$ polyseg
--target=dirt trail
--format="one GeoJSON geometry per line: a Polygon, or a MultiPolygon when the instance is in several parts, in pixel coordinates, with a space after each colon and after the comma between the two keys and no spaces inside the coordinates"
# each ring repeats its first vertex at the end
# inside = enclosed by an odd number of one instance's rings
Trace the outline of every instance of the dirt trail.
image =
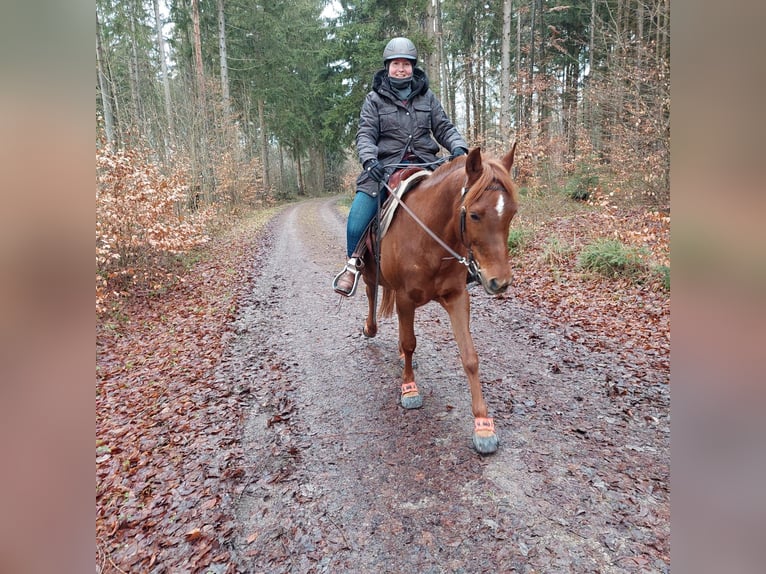
{"type": "Polygon", "coordinates": [[[472,420],[468,389],[445,312],[433,302],[416,314],[416,378],[426,401],[422,410],[406,411],[397,405],[400,372],[395,318],[382,321],[377,338],[368,341],[360,333],[367,307],[363,290],[341,304],[329,284],[344,255],[345,222],[332,199],[317,199],[291,205],[271,224],[258,257],[257,280],[250,299],[243,302],[232,342],[219,373],[252,397],[244,444],[250,462],[244,494],[236,501],[240,525],[232,542],[232,552],[244,572],[415,572],[419,573],[540,572],[669,572],[669,396],[666,375],[634,368],[646,359],[638,355],[629,363],[607,353],[592,353],[565,336],[566,331],[514,298],[515,284],[503,298],[492,298],[472,288],[472,326],[485,393],[501,442],[498,453],[482,458],[471,447],[472,420]]]}

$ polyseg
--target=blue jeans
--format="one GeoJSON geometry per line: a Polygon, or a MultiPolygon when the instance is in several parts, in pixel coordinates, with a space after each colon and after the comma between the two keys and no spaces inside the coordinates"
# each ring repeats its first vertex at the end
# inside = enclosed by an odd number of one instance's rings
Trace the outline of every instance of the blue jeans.
{"type": "Polygon", "coordinates": [[[354,199],[351,205],[347,221],[347,257],[351,257],[356,246],[370,222],[376,214],[379,198],[381,207],[388,195],[387,189],[383,188],[380,193],[380,197],[372,197],[365,193],[360,191],[356,192],[354,199]]]}

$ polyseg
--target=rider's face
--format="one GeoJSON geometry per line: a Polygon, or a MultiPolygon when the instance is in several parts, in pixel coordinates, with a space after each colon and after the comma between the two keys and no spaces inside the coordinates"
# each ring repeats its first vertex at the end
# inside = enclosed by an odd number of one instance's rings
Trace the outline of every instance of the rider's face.
{"type": "Polygon", "coordinates": [[[412,76],[413,70],[412,62],[408,59],[403,58],[399,58],[390,61],[388,75],[397,79],[404,79],[412,76]]]}

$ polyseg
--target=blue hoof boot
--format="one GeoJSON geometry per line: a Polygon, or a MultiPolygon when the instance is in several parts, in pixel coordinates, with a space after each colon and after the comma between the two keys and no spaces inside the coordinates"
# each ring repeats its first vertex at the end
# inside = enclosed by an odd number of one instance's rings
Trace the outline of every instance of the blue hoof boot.
{"type": "Polygon", "coordinates": [[[401,404],[404,409],[416,409],[422,407],[423,400],[414,381],[412,382],[402,384],[401,393],[401,404]]]}
{"type": "Polygon", "coordinates": [[[497,451],[499,440],[495,432],[493,419],[490,418],[476,417],[473,438],[473,444],[475,449],[481,454],[491,454],[497,451]]]}

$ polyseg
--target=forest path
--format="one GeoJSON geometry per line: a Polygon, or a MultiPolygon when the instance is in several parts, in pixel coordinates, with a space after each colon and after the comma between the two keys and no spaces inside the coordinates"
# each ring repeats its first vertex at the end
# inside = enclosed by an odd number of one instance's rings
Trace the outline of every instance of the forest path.
{"type": "Polygon", "coordinates": [[[246,486],[236,505],[238,523],[231,541],[232,554],[244,572],[419,572],[544,572],[669,572],[669,392],[667,374],[641,370],[612,352],[594,352],[564,336],[565,329],[514,297],[515,284],[504,297],[491,298],[478,288],[471,288],[471,328],[478,352],[484,392],[502,444],[496,454],[483,458],[471,448],[472,419],[467,384],[445,312],[434,302],[416,312],[416,378],[425,398],[423,409],[407,412],[398,405],[400,371],[395,318],[381,321],[378,337],[368,340],[360,334],[367,307],[363,286],[354,297],[340,301],[329,285],[345,258],[345,221],[333,198],[317,198],[289,205],[269,224],[257,255],[254,289],[240,304],[233,337],[217,373],[253,399],[244,424],[243,446],[248,462],[246,486]]]}

